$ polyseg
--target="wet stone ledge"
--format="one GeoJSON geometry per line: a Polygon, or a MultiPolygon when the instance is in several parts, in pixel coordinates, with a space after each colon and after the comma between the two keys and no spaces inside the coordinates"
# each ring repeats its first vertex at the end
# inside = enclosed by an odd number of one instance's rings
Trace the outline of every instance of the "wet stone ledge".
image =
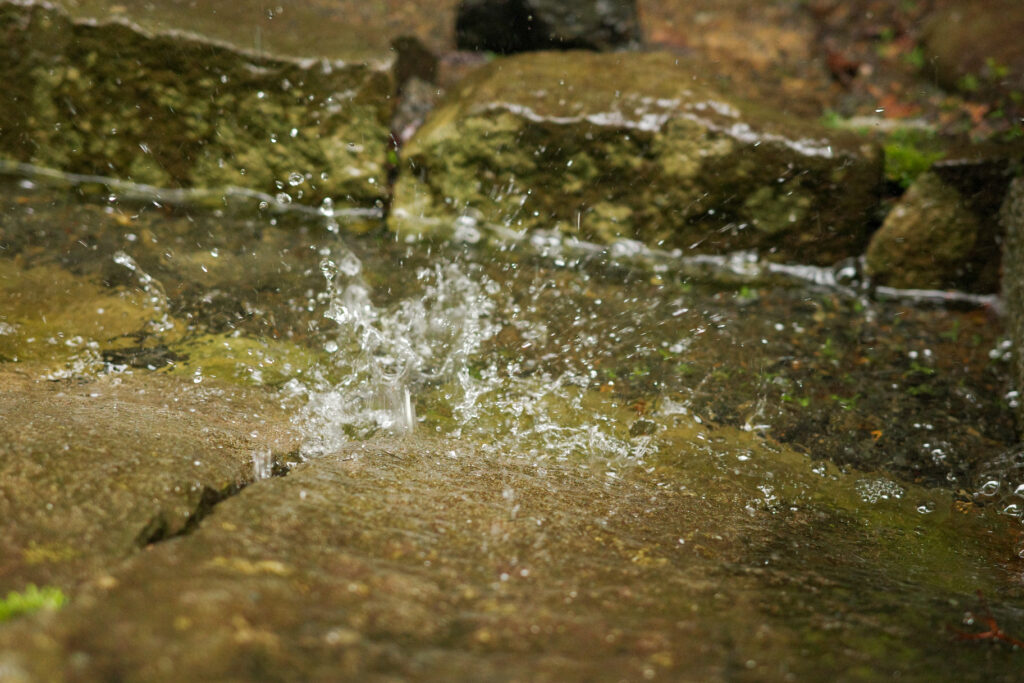
{"type": "Polygon", "coordinates": [[[381,51],[381,58],[356,61],[276,57],[175,31],[150,33],[125,20],[72,19],[62,10],[49,4],[30,2],[0,2],[0,75],[5,85],[0,92],[0,160],[32,164],[75,174],[104,176],[157,187],[243,188],[276,196],[279,201],[318,204],[328,197],[338,206],[372,207],[385,200],[386,160],[392,89],[392,52],[381,51]]]}
{"type": "Polygon", "coordinates": [[[450,233],[454,224],[464,235],[480,229],[515,233],[554,227],[587,240],[606,243],[625,238],[661,248],[678,248],[691,253],[716,253],[754,248],[770,259],[830,264],[864,250],[879,197],[882,157],[871,143],[716,92],[700,80],[700,68],[668,53],[537,53],[496,60],[463,83],[432,115],[406,146],[389,220],[392,230],[411,235],[450,233]]]}
{"type": "Polygon", "coordinates": [[[281,459],[298,445],[281,410],[259,392],[156,376],[135,377],[125,374],[92,380],[42,381],[31,374],[28,364],[0,371],[0,536],[0,596],[31,583],[73,589],[101,575],[148,544],[192,531],[213,506],[255,480],[254,454],[263,453],[267,459],[281,459]]]}

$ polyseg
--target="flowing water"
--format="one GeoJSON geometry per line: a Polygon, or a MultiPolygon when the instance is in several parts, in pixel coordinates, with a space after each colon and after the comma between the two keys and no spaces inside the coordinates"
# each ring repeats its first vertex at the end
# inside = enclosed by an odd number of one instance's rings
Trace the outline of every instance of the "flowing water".
{"type": "MultiPolygon", "coordinates": [[[[450,460],[493,455],[519,462],[541,477],[551,467],[613,482],[626,479],[706,501],[711,514],[796,519],[817,513],[820,524],[757,539],[748,551],[802,589],[821,578],[805,603],[765,588],[789,613],[788,628],[805,629],[823,612],[877,615],[882,632],[897,622],[896,605],[914,612],[898,623],[920,626],[914,648],[966,614],[972,588],[998,589],[1008,601],[1023,594],[1013,535],[1024,510],[1024,456],[1015,450],[1010,408],[1019,397],[1007,387],[1009,348],[999,329],[997,300],[872,289],[859,280],[856,262],[830,270],[759,263],[746,253],[718,259],[649,252],[627,243],[604,249],[543,234],[511,240],[482,240],[470,229],[452,243],[400,243],[369,219],[337,215],[329,205],[317,216],[265,208],[213,210],[112,195],[53,191],[24,180],[5,182],[1,196],[0,361],[30,365],[51,378],[158,372],[186,376],[200,393],[214,378],[267,387],[291,412],[304,440],[294,460],[313,461],[362,441],[406,435],[442,443],[450,460]],[[847,569],[835,569],[836,556],[858,556],[847,569]],[[859,596],[851,587],[872,581],[859,596]]],[[[266,478],[279,466],[256,452],[254,479],[266,478]]],[[[864,646],[866,622],[836,627],[864,646]]],[[[1022,613],[1008,606],[999,614],[1008,626],[1024,626],[1022,613]]],[[[927,660],[941,661],[941,646],[927,660]]]]}

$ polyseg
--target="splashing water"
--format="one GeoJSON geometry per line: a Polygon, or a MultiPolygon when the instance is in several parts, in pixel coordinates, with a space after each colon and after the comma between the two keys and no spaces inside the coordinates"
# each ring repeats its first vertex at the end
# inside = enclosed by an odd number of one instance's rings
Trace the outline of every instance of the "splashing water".
{"type": "MultiPolygon", "coordinates": [[[[524,371],[519,358],[497,358],[482,348],[503,328],[495,319],[497,312],[509,310],[506,291],[477,265],[453,259],[425,267],[409,268],[410,294],[377,304],[387,296],[372,289],[359,259],[345,248],[326,254],[320,265],[327,284],[328,303],[324,316],[338,325],[325,347],[331,355],[329,367],[323,367],[309,386],[293,381],[288,389],[307,399],[298,419],[304,430],[303,456],[310,457],[336,450],[351,440],[365,439],[382,430],[402,434],[421,429],[460,438],[471,438],[486,450],[510,452],[535,461],[596,457],[608,464],[639,461],[655,447],[651,436],[631,437],[623,427],[622,410],[591,387],[591,378],[571,370],[559,374],[524,371]]],[[[527,334],[544,335],[542,323],[532,324],[527,334]]],[[[401,273],[391,274],[389,281],[401,280],[401,273]]]]}
{"type": "Polygon", "coordinates": [[[143,270],[135,260],[123,251],[117,251],[113,256],[114,262],[126,268],[135,275],[139,287],[146,297],[147,302],[153,310],[156,317],[147,324],[147,332],[157,334],[169,331],[174,328],[174,323],[169,313],[170,307],[167,295],[161,283],[143,270]]]}
{"type": "Polygon", "coordinates": [[[312,390],[293,385],[294,390],[308,394],[308,403],[302,414],[307,436],[303,451],[307,456],[334,450],[350,439],[365,438],[381,429],[409,434],[417,422],[412,393],[457,377],[483,342],[494,334],[496,327],[488,321],[494,307],[486,292],[497,287],[492,281],[474,282],[455,262],[416,270],[414,278],[419,290],[415,295],[378,307],[371,299],[371,289],[362,275],[362,263],[348,250],[333,257],[324,258],[320,267],[328,285],[329,304],[324,315],[338,325],[335,336],[324,345],[331,354],[331,367],[321,372],[312,390]]]}

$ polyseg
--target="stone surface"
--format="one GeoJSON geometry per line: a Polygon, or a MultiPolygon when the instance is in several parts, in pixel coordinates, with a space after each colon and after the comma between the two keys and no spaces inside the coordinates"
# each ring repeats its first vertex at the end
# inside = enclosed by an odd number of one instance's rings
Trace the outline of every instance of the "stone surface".
{"type": "Polygon", "coordinates": [[[447,233],[458,220],[464,226],[519,232],[554,228],[598,243],[628,238],[661,248],[678,248],[696,253],[758,248],[768,258],[830,263],[864,249],[881,176],[881,158],[872,144],[735,101],[704,86],[685,61],[667,54],[532,53],[494,61],[450,96],[408,143],[389,221],[392,230],[408,235],[447,233]]]}
{"type": "Polygon", "coordinates": [[[934,172],[926,172],[917,178],[874,235],[866,253],[866,271],[875,283],[896,287],[933,289],[952,288],[972,280],[976,268],[990,264],[972,264],[970,258],[974,250],[980,227],[979,219],[967,206],[958,190],[943,182],[934,172]]]}
{"type": "Polygon", "coordinates": [[[279,0],[273,3],[240,2],[236,0],[116,0],[56,0],[75,18],[92,21],[120,17],[154,32],[185,31],[222,41],[239,49],[300,58],[342,60],[348,62],[388,60],[392,42],[399,37],[414,37],[436,52],[452,47],[457,0],[439,0],[427,4],[396,0],[279,0]]]}
{"type": "Polygon", "coordinates": [[[0,371],[0,595],[25,588],[28,583],[56,585],[67,590],[110,569],[151,542],[178,534],[194,526],[213,504],[254,480],[253,453],[280,460],[298,445],[279,407],[258,392],[246,393],[207,382],[203,387],[154,375],[139,377],[128,375],[107,376],[91,381],[44,381],[33,378],[30,364],[6,364],[0,371]]]}
{"type": "MultiPolygon", "coordinates": [[[[1001,221],[1006,231],[1006,238],[1003,256],[1002,298],[1006,307],[1007,326],[1013,340],[1014,384],[1018,392],[1024,391],[1024,177],[1018,177],[1011,184],[1001,211],[1001,221]]],[[[1020,400],[1018,393],[1017,406],[1018,430],[1024,437],[1024,401],[1020,400]]]]}
{"type": "Polygon", "coordinates": [[[329,196],[340,205],[371,206],[385,197],[387,143],[393,85],[390,68],[394,52],[383,52],[384,60],[351,62],[269,56],[261,50],[241,51],[226,44],[173,32],[150,33],[126,21],[73,19],[49,4],[3,2],[0,6],[0,73],[6,85],[0,96],[0,157],[79,174],[106,176],[148,185],[221,189],[232,185],[278,196],[278,200],[317,203],[329,196]]]}
{"type": "Polygon", "coordinates": [[[634,44],[639,40],[639,30],[636,0],[464,0],[459,4],[456,28],[456,43],[460,49],[508,53],[552,49],[587,49],[604,50],[634,44]]]}
{"type": "MultiPolygon", "coordinates": [[[[947,546],[957,515],[937,508],[925,530],[911,504],[871,495],[870,485],[832,472],[825,477],[809,472],[803,457],[731,429],[710,432],[744,473],[719,471],[688,446],[657,468],[624,470],[615,478],[577,466],[484,454],[470,443],[427,439],[371,441],[300,465],[285,477],[262,481],[218,506],[195,533],[154,547],[88,587],[63,611],[11,622],[0,630],[0,669],[29,680],[338,680],[736,680],[817,679],[852,670],[865,680],[898,673],[911,681],[943,669],[950,647],[933,620],[973,588],[995,589],[1004,575],[981,564],[993,551],[992,536],[959,534],[956,546],[947,546]],[[755,470],[764,466],[797,478],[759,495],[755,470]],[[908,598],[903,610],[890,609],[894,590],[908,598]],[[902,587],[913,577],[914,595],[902,587]]],[[[1016,670],[1010,649],[965,648],[957,653],[957,668],[1005,681],[1016,670]]],[[[692,439],[704,428],[680,430],[692,439]]]]}

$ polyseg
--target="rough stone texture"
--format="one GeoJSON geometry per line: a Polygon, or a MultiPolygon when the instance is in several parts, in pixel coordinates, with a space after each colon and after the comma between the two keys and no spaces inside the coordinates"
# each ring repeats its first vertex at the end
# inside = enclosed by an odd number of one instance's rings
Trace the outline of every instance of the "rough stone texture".
{"type": "Polygon", "coordinates": [[[247,2],[236,0],[94,0],[55,0],[77,19],[104,20],[119,16],[152,31],[186,31],[228,43],[239,49],[300,58],[333,59],[355,62],[385,58],[393,41],[401,37],[414,37],[435,52],[452,47],[457,0],[438,0],[426,3],[403,0],[278,0],[272,3],[247,2]]]}
{"type": "Polygon", "coordinates": [[[876,283],[895,287],[936,289],[956,287],[973,280],[979,267],[993,267],[998,273],[998,261],[994,264],[971,263],[970,257],[974,250],[981,223],[956,189],[945,183],[933,172],[926,172],[916,179],[873,237],[866,253],[866,271],[876,283]]]}
{"type": "Polygon", "coordinates": [[[863,250],[881,176],[881,157],[871,144],[729,99],[705,87],[683,60],[664,53],[607,55],[580,53],[531,53],[495,61],[462,86],[431,116],[406,147],[403,171],[396,186],[389,226],[403,235],[445,232],[454,224],[518,231],[553,228],[601,243],[629,237],[653,246],[699,252],[759,249],[769,258],[830,263],[863,250]]]}
{"type": "Polygon", "coordinates": [[[0,595],[25,588],[28,583],[57,585],[67,590],[107,570],[153,541],[178,534],[198,522],[212,504],[254,480],[253,453],[264,450],[268,457],[281,456],[298,446],[280,409],[256,392],[247,393],[206,383],[202,386],[156,376],[107,376],[94,381],[49,382],[30,379],[30,366],[21,364],[0,369],[0,595]]]}
{"type": "MultiPolygon", "coordinates": [[[[1019,391],[1024,390],[1024,177],[1019,177],[1011,183],[1001,211],[1001,219],[1006,231],[1006,237],[1003,256],[1003,299],[1006,310],[1009,331],[1013,340],[1013,359],[1015,367],[1015,388],[1019,391]]],[[[1018,399],[1017,422],[1018,430],[1024,439],[1024,401],[1018,399]]]]}
{"type": "Polygon", "coordinates": [[[463,0],[459,6],[456,28],[456,42],[460,49],[510,53],[534,50],[579,48],[603,50],[635,43],[639,40],[639,30],[636,0],[463,0]]]}
{"type": "Polygon", "coordinates": [[[131,24],[112,21],[71,20],[67,14],[47,4],[0,2],[0,76],[6,85],[0,93],[0,157],[75,173],[108,176],[156,186],[215,188],[236,186],[273,194],[288,193],[283,199],[315,204],[329,196],[342,205],[370,206],[385,196],[392,53],[385,52],[383,61],[344,62],[273,57],[173,32],[150,34],[131,24]]]}
{"type": "Polygon", "coordinates": [[[931,16],[925,30],[924,46],[926,63],[931,73],[947,88],[992,94],[1024,93],[1024,42],[1021,38],[1024,33],[1024,15],[1019,0],[991,0],[981,3],[964,0],[944,0],[937,11],[931,16]]]}
{"type": "MultiPolygon", "coordinates": [[[[724,429],[713,436],[730,455],[768,462],[778,476],[763,494],[755,487],[762,479],[697,464],[699,447],[654,471],[626,470],[614,479],[577,467],[485,455],[468,444],[425,439],[373,441],[299,465],[286,477],[259,482],[216,508],[195,533],[152,548],[89,586],[57,615],[42,614],[0,627],[0,670],[31,680],[560,680],[736,680],[786,680],[824,680],[854,669],[860,678],[934,676],[948,658],[948,640],[934,634],[951,601],[977,587],[993,591],[1004,573],[980,569],[996,550],[992,535],[962,536],[954,543],[936,522],[951,513],[936,508],[926,529],[911,504],[881,501],[866,507],[852,480],[832,470],[826,477],[810,473],[802,455],[755,441],[751,435],[724,429]],[[915,590],[901,610],[892,608],[892,591],[904,593],[909,579],[915,590]],[[842,638],[822,638],[827,623],[842,629],[842,638]],[[791,475],[805,483],[795,487],[780,484],[791,475]]],[[[1013,652],[975,647],[957,653],[960,671],[983,670],[992,681],[1018,671],[1013,652]]]]}

